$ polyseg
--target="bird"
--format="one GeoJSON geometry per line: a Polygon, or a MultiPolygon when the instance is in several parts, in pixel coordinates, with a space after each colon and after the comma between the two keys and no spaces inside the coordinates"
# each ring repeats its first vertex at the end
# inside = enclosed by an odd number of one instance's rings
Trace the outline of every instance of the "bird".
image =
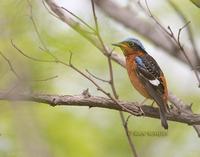
{"type": "Polygon", "coordinates": [[[166,114],[168,111],[168,106],[167,102],[168,98],[168,92],[166,80],[164,74],[158,64],[152,56],[148,54],[143,45],[138,39],[134,38],[128,38],[120,42],[112,44],[113,45],[118,47],[122,50],[125,57],[126,63],[126,68],[131,82],[135,89],[142,95],[147,99],[151,99],[156,102],[159,108],[159,112],[161,121],[161,125],[165,128],[163,129],[168,129],[168,125],[167,121],[166,114]]]}

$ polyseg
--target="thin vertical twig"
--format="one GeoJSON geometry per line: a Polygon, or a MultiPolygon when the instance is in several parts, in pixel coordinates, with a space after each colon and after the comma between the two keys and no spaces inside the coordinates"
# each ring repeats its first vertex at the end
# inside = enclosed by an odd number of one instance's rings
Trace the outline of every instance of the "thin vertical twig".
{"type": "Polygon", "coordinates": [[[110,81],[109,82],[111,86],[113,93],[113,94],[117,100],[119,97],[117,93],[115,88],[114,81],[113,71],[111,58],[112,52],[108,55],[107,59],[108,58],[109,71],[110,77],[110,81]]]}
{"type": "Polygon", "coordinates": [[[35,31],[39,39],[39,40],[43,47],[45,51],[49,51],[42,38],[39,32],[39,30],[33,16],[33,10],[31,2],[28,0],[27,1],[30,11],[30,15],[29,16],[32,23],[35,31]]]}
{"type": "Polygon", "coordinates": [[[95,29],[96,35],[100,43],[103,48],[104,53],[107,57],[109,54],[109,53],[107,49],[101,36],[99,30],[99,26],[96,14],[94,1],[92,0],[91,0],[92,8],[93,17],[95,22],[95,29]]]}
{"type": "Polygon", "coordinates": [[[177,40],[179,45],[181,45],[180,41],[180,37],[181,33],[184,28],[188,27],[188,25],[192,22],[189,21],[187,22],[180,28],[179,28],[178,33],[177,37],[178,35],[177,40]]]}
{"type": "Polygon", "coordinates": [[[33,27],[38,38],[43,48],[40,48],[45,52],[49,54],[49,55],[55,59],[57,58],[53,55],[52,55],[50,51],[46,45],[43,39],[42,38],[41,34],[40,33],[37,25],[33,15],[33,10],[31,2],[28,0],[27,1],[28,5],[30,9],[30,19],[33,25],[33,27]]]}
{"type": "Polygon", "coordinates": [[[173,32],[170,27],[169,25],[167,28],[167,29],[158,21],[152,13],[148,5],[147,0],[145,0],[145,2],[149,15],[156,23],[168,36],[169,34],[169,36],[175,43],[177,45],[188,63],[188,65],[192,68],[190,69],[194,70],[194,73],[198,82],[198,86],[200,89],[200,77],[197,70],[194,66],[193,64],[187,55],[186,51],[185,50],[181,44],[180,39],[180,34],[183,28],[184,28],[189,24],[188,22],[182,26],[179,30],[179,32],[177,38],[175,36],[173,32]]]}
{"type": "MultiPolygon", "coordinates": [[[[102,38],[99,31],[99,27],[97,18],[95,8],[94,2],[95,1],[91,0],[93,16],[95,23],[96,33],[97,37],[99,40],[104,50],[107,55],[106,55],[108,59],[109,70],[110,80],[109,82],[114,96],[116,100],[117,99],[119,98],[119,97],[117,93],[115,88],[114,81],[113,71],[111,59],[112,51],[110,52],[108,52],[106,48],[102,38]]],[[[122,111],[119,112],[123,127],[125,131],[131,151],[133,155],[133,157],[138,157],[138,155],[134,144],[130,136],[127,123],[126,122],[125,117],[122,111]]]]}

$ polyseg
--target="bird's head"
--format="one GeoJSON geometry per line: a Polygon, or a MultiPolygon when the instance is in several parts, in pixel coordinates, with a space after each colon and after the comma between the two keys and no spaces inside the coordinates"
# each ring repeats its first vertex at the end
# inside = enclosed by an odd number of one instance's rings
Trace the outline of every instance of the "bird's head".
{"type": "Polygon", "coordinates": [[[146,53],[145,49],[141,42],[137,39],[133,38],[129,38],[121,42],[113,44],[112,45],[119,47],[120,47],[124,54],[126,56],[137,53],[146,53]]]}

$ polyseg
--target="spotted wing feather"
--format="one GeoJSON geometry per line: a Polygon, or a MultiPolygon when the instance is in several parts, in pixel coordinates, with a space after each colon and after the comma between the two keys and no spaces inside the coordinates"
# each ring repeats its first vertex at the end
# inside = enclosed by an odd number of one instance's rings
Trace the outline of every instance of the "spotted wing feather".
{"type": "Polygon", "coordinates": [[[157,63],[150,55],[146,54],[146,55],[138,57],[135,58],[136,68],[136,72],[138,76],[138,77],[143,84],[146,89],[148,93],[156,102],[159,106],[160,110],[159,109],[160,113],[161,122],[164,128],[167,129],[168,127],[168,126],[165,114],[166,112],[165,103],[162,97],[164,93],[164,87],[163,82],[161,78],[161,74],[162,76],[163,74],[160,68],[157,63]]]}

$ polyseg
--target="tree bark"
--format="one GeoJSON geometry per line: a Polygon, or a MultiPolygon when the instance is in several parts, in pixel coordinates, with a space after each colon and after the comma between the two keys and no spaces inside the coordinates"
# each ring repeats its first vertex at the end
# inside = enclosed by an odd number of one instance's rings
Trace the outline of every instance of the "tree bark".
{"type": "MultiPolygon", "coordinates": [[[[94,96],[82,95],[84,94],[78,95],[60,95],[38,94],[16,94],[8,95],[8,94],[4,92],[0,92],[0,100],[13,101],[28,101],[40,103],[45,103],[50,105],[51,106],[58,106],[62,105],[67,106],[87,106],[90,108],[95,107],[99,108],[103,108],[121,111],[128,112],[123,108],[114,102],[110,99],[104,97],[94,96]]],[[[145,105],[143,105],[139,106],[139,103],[135,102],[119,101],[117,102],[122,105],[131,111],[133,115],[138,116],[142,116],[160,119],[158,108],[153,107],[145,105]]],[[[171,121],[173,121],[183,123],[190,125],[200,125],[200,115],[192,113],[183,108],[182,107],[182,112],[177,111],[179,110],[174,109],[170,110],[170,111],[167,115],[167,119],[171,121]]]]}

